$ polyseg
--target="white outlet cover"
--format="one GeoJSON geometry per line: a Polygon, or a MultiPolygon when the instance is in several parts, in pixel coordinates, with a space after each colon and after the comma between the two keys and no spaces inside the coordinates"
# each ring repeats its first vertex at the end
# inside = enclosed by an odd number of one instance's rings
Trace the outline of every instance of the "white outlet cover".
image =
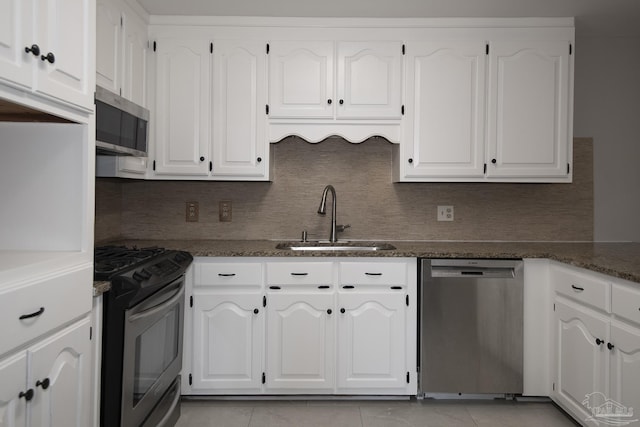
{"type": "Polygon", "coordinates": [[[454,206],[437,206],[437,220],[440,221],[454,221],[454,206]]]}

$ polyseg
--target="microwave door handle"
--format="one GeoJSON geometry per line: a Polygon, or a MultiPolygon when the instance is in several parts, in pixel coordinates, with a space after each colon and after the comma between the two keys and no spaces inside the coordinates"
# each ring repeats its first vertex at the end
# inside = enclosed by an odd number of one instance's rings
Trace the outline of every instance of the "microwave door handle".
{"type": "Polygon", "coordinates": [[[134,309],[129,317],[129,322],[134,322],[143,318],[151,316],[155,314],[163,311],[167,308],[174,304],[184,296],[184,286],[181,286],[176,289],[163,290],[160,294],[155,296],[154,299],[165,294],[171,294],[170,299],[166,301],[148,308],[144,307],[141,308],[140,311],[134,309]]]}

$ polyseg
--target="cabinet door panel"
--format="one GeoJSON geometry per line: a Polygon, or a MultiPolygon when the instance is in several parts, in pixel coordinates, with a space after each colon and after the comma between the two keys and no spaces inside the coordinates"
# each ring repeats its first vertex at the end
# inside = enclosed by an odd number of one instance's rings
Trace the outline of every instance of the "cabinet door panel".
{"type": "Polygon", "coordinates": [[[147,71],[148,40],[146,32],[146,24],[140,21],[134,17],[133,13],[127,13],[125,16],[124,59],[124,73],[123,94],[126,98],[139,105],[146,107],[147,103],[146,79],[147,71]]]}
{"type": "Polygon", "coordinates": [[[416,42],[408,44],[407,96],[409,129],[407,138],[410,143],[403,163],[409,158],[413,160],[407,168],[406,177],[482,177],[484,164],[485,76],[485,44],[480,42],[416,42]]]}
{"type": "Polygon", "coordinates": [[[41,55],[53,54],[55,58],[54,62],[38,60],[39,76],[37,83],[37,90],[52,96],[83,106],[92,108],[95,79],[89,77],[89,71],[94,72],[90,64],[94,57],[95,39],[92,32],[93,26],[88,24],[95,21],[95,4],[90,0],[38,0],[37,7],[38,25],[36,32],[40,41],[41,55]]]}
{"type": "Polygon", "coordinates": [[[556,391],[557,398],[577,414],[587,414],[583,401],[592,393],[599,392],[607,395],[606,372],[607,357],[608,323],[607,319],[578,306],[570,306],[556,301],[556,332],[558,365],[556,391]],[[597,344],[596,339],[602,340],[602,344],[597,344]]]}
{"type": "Polygon", "coordinates": [[[340,294],[338,301],[338,388],[397,388],[404,389],[406,385],[406,368],[405,364],[407,343],[405,337],[405,293],[400,291],[392,293],[348,294],[340,294]]]}
{"type": "Polygon", "coordinates": [[[490,162],[487,172],[488,177],[528,176],[532,177],[567,176],[568,148],[570,133],[568,122],[570,89],[569,66],[569,42],[500,42],[490,44],[489,85],[488,138],[490,162]]]}
{"type": "Polygon", "coordinates": [[[333,42],[311,41],[298,42],[292,41],[278,41],[270,43],[269,64],[269,118],[290,118],[297,117],[320,118],[333,118],[333,88],[334,53],[333,42]]]}
{"type": "Polygon", "coordinates": [[[399,119],[401,117],[402,87],[401,73],[402,69],[402,42],[339,42],[338,47],[337,73],[338,77],[337,94],[338,99],[337,112],[337,118],[399,119]]]}
{"type": "Polygon", "coordinates": [[[24,398],[20,398],[19,394],[27,390],[26,384],[27,362],[26,351],[0,362],[0,426],[5,427],[26,427],[26,402],[24,398]]]}
{"type": "Polygon", "coordinates": [[[304,388],[321,393],[333,391],[334,381],[335,340],[334,331],[333,295],[324,295],[288,292],[282,295],[274,294],[268,296],[267,313],[267,361],[266,384],[269,389],[297,389],[304,388]],[[332,314],[328,314],[328,309],[332,309],[332,314]]]}
{"type": "Polygon", "coordinates": [[[634,408],[634,419],[639,419],[638,408],[640,408],[640,329],[628,327],[627,325],[613,323],[611,326],[611,336],[610,340],[614,347],[611,352],[611,371],[610,375],[611,385],[609,397],[625,407],[626,408],[634,408]]]}
{"type": "Polygon", "coordinates": [[[32,10],[32,2],[23,0],[5,0],[0,3],[0,79],[15,84],[25,87],[31,87],[35,64],[39,59],[31,54],[25,52],[25,48],[37,42],[33,38],[32,28],[33,23],[32,10]]]}
{"type": "Polygon", "coordinates": [[[266,139],[266,118],[264,108],[266,101],[266,58],[263,42],[218,41],[214,47],[213,110],[212,118],[213,128],[213,176],[265,176],[267,160],[265,154],[268,143],[266,139]]]}
{"type": "Polygon", "coordinates": [[[157,89],[155,146],[156,174],[197,175],[208,175],[209,151],[209,88],[211,56],[207,42],[200,40],[166,40],[158,41],[157,63],[157,89]]]}
{"type": "Polygon", "coordinates": [[[90,403],[92,398],[91,381],[91,361],[90,318],[86,319],[54,335],[31,349],[29,356],[31,367],[29,385],[36,390],[32,402],[31,424],[35,426],[68,427],[85,427],[89,425],[91,412],[90,403]],[[48,378],[51,384],[45,389],[40,386],[36,386],[36,381],[43,381],[48,378]]]}
{"type": "Polygon", "coordinates": [[[96,84],[115,93],[119,93],[121,86],[121,72],[122,36],[121,15],[117,9],[109,2],[99,1],[96,6],[96,84]]]}
{"type": "Polygon", "coordinates": [[[194,299],[194,341],[193,390],[222,389],[253,389],[258,391],[261,386],[263,331],[264,315],[262,306],[261,295],[211,295],[195,294],[194,299]]]}

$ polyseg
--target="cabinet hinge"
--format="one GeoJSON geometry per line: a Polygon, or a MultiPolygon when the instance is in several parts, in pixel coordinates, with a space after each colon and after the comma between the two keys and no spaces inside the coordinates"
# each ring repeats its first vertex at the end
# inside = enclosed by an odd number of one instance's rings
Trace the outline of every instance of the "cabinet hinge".
{"type": "Polygon", "coordinates": [[[213,168],[212,163],[212,161],[210,161],[209,164],[209,171],[211,172],[213,168]]]}
{"type": "Polygon", "coordinates": [[[262,384],[265,384],[266,382],[266,376],[264,372],[262,374],[262,384]]]}
{"type": "Polygon", "coordinates": [[[486,55],[489,55],[489,45],[487,42],[486,47],[486,55]]]}
{"type": "Polygon", "coordinates": [[[92,340],[92,329],[94,328],[90,327],[89,339],[92,340]]]}
{"type": "Polygon", "coordinates": [[[154,159],[152,167],[153,171],[157,170],[156,169],[156,162],[154,159]]]}
{"type": "Polygon", "coordinates": [[[401,115],[404,115],[405,113],[405,107],[403,104],[401,107],[401,115]]]}
{"type": "Polygon", "coordinates": [[[191,387],[193,381],[192,380],[192,374],[189,374],[189,378],[188,382],[191,387]]]}
{"type": "Polygon", "coordinates": [[[268,42],[266,45],[266,54],[269,54],[270,48],[270,46],[268,42]]]}
{"type": "Polygon", "coordinates": [[[266,114],[268,115],[269,113],[269,107],[268,103],[265,107],[266,114]]]}
{"type": "Polygon", "coordinates": [[[405,55],[405,50],[406,52],[405,45],[406,44],[403,44],[402,47],[402,54],[405,55]]]}
{"type": "Polygon", "coordinates": [[[571,164],[567,163],[567,174],[571,173],[570,172],[570,165],[571,164]]]}
{"type": "Polygon", "coordinates": [[[552,390],[556,391],[555,390],[555,383],[552,383],[552,390]]]}
{"type": "Polygon", "coordinates": [[[409,306],[409,295],[406,295],[406,306],[409,306]]]}
{"type": "Polygon", "coordinates": [[[484,164],[483,173],[486,174],[487,170],[487,165],[486,163],[484,164]]]}
{"type": "Polygon", "coordinates": [[[410,382],[410,374],[408,371],[406,374],[406,381],[408,385],[410,382]]]}
{"type": "Polygon", "coordinates": [[[190,296],[190,307],[193,307],[193,296],[190,296]]]}
{"type": "Polygon", "coordinates": [[[157,45],[155,40],[153,43],[153,51],[155,52],[157,49],[157,45]]]}
{"type": "Polygon", "coordinates": [[[569,47],[569,55],[572,55],[572,45],[570,42],[569,47]]]}
{"type": "Polygon", "coordinates": [[[121,15],[120,20],[120,24],[122,28],[124,24],[123,23],[123,18],[121,15]]]}
{"type": "Polygon", "coordinates": [[[266,297],[267,296],[263,296],[263,307],[266,307],[267,302],[266,297]]]}
{"type": "Polygon", "coordinates": [[[213,44],[211,41],[210,46],[210,52],[212,55],[213,51],[213,44]]]}

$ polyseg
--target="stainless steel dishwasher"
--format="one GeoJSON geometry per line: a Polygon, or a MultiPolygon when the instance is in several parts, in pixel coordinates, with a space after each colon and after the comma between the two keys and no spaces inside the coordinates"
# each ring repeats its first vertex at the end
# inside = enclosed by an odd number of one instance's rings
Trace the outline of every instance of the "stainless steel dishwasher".
{"type": "Polygon", "coordinates": [[[420,393],[426,397],[436,397],[440,394],[472,395],[477,394],[521,394],[523,379],[522,369],[523,349],[523,264],[521,260],[449,259],[422,259],[421,263],[420,360],[420,393]]]}

